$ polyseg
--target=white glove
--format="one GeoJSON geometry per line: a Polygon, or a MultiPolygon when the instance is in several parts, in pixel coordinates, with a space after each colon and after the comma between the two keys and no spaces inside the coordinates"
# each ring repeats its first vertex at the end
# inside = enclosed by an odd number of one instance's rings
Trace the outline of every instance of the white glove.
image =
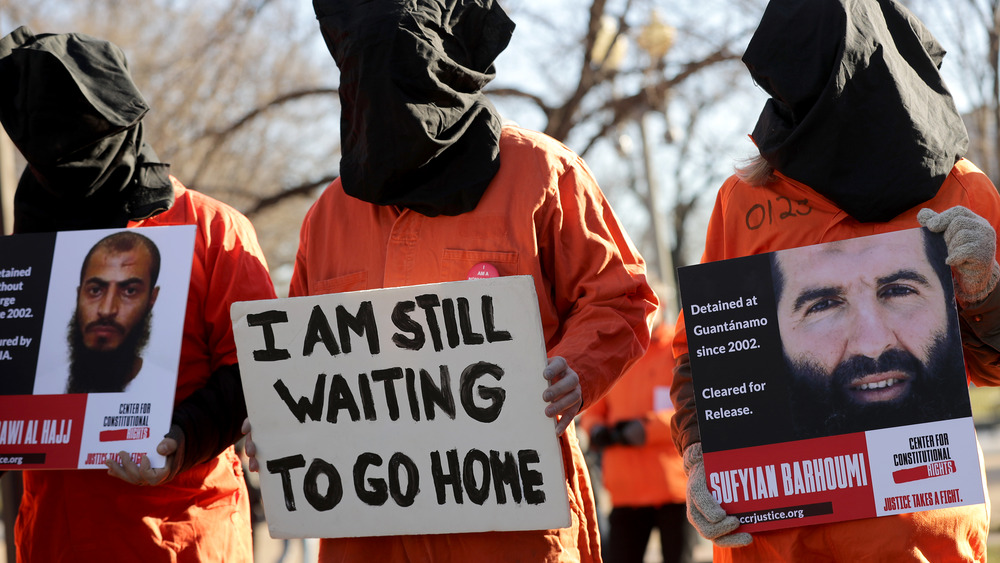
{"type": "Polygon", "coordinates": [[[701,535],[720,547],[729,548],[746,546],[752,542],[752,535],[746,532],[732,533],[741,524],[735,516],[729,516],[714,498],[708,490],[703,461],[702,444],[698,442],[692,444],[685,449],[683,456],[685,472],[688,476],[687,491],[687,509],[688,519],[701,535]]]}
{"type": "Polygon", "coordinates": [[[995,259],[996,247],[996,232],[987,220],[962,206],[955,206],[939,214],[928,208],[921,209],[918,213],[917,220],[923,226],[934,232],[943,232],[948,251],[947,264],[952,267],[955,275],[956,298],[964,305],[976,304],[983,301],[994,290],[1000,277],[1000,266],[995,259]]]}

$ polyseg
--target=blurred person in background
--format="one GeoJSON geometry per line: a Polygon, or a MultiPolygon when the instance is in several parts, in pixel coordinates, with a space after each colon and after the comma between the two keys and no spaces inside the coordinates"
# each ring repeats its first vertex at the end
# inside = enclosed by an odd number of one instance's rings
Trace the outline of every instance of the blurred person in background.
{"type": "MultiPolygon", "coordinates": [[[[685,495],[687,480],[680,455],[673,444],[670,424],[674,411],[669,394],[673,376],[673,358],[671,348],[673,326],[663,322],[662,307],[655,316],[649,348],[608,393],[581,416],[581,427],[589,433],[589,450],[599,452],[603,486],[609,493],[612,506],[609,517],[608,545],[604,546],[603,553],[609,563],[643,563],[653,528],[658,531],[661,557],[664,563],[691,563],[698,535],[686,518],[685,495]]],[[[662,304],[668,295],[658,283],[655,287],[662,304]]]]}

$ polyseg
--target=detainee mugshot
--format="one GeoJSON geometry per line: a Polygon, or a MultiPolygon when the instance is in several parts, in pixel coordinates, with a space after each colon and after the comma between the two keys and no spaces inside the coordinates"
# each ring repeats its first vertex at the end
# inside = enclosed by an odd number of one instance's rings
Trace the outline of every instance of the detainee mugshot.
{"type": "Polygon", "coordinates": [[[122,392],[140,372],[143,362],[141,354],[149,338],[152,312],[159,290],[156,284],[160,267],[160,252],[149,238],[130,230],[113,233],[102,239],[90,249],[82,264],[75,311],[70,321],[68,334],[70,363],[66,393],[122,392]]]}
{"type": "Polygon", "coordinates": [[[964,399],[967,389],[950,268],[945,262],[947,251],[943,237],[922,228],[780,251],[770,254],[771,266],[783,354],[790,378],[793,417],[799,438],[826,436],[972,415],[964,399]]]}

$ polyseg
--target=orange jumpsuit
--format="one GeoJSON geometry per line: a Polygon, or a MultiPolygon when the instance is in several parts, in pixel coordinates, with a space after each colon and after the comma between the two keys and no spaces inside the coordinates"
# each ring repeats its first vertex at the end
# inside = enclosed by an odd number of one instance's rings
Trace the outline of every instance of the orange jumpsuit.
{"type": "MultiPolygon", "coordinates": [[[[455,216],[428,217],[406,209],[373,205],[346,195],[337,179],[327,188],[305,217],[289,296],[311,295],[467,279],[474,266],[488,262],[502,275],[533,275],[548,354],[563,356],[580,377],[585,409],[601,397],[648,345],[648,322],[657,302],[645,279],[645,266],[581,158],[545,135],[505,126],[500,140],[500,168],[474,211],[455,216]]],[[[320,561],[372,561],[497,562],[600,561],[600,547],[594,502],[589,477],[572,424],[560,439],[571,515],[570,528],[541,531],[425,535],[321,540],[320,561]]]]}
{"type": "MultiPolygon", "coordinates": [[[[720,189],[708,227],[705,252],[702,263],[918,227],[916,214],[924,206],[940,212],[957,205],[966,206],[995,225],[1000,225],[1000,196],[988,178],[967,160],[959,160],[933,199],[882,223],[860,223],[811,188],[777,173],[778,180],[762,187],[750,186],[732,176],[720,189]]],[[[734,549],[714,548],[714,561],[809,562],[838,561],[985,561],[989,516],[989,500],[984,504],[755,533],[751,545],[734,549]]],[[[990,332],[1000,325],[1000,300],[992,297],[976,309],[959,310],[968,378],[979,387],[1000,385],[1000,370],[997,366],[1000,344],[990,332]]],[[[678,450],[699,441],[683,314],[677,322],[673,348],[677,368],[671,394],[678,412],[673,423],[678,450]]]]}
{"type": "MultiPolygon", "coordinates": [[[[24,493],[15,527],[18,561],[48,563],[63,561],[208,562],[252,562],[253,556],[248,494],[239,457],[231,446],[215,457],[178,474],[174,479],[160,486],[138,487],[108,475],[105,470],[51,470],[23,471],[24,493]]],[[[168,211],[129,226],[197,225],[195,245],[184,328],[175,403],[180,402],[204,385],[216,368],[238,362],[229,314],[231,302],[275,298],[274,289],[251,222],[231,207],[184,187],[172,177],[176,201],[168,211]]]]}

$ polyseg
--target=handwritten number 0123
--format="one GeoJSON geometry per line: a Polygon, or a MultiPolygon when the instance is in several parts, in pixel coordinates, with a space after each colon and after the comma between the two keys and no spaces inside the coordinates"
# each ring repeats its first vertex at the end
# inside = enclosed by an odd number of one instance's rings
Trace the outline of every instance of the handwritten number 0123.
{"type": "Polygon", "coordinates": [[[760,228],[766,222],[771,225],[775,218],[775,212],[777,212],[777,219],[782,220],[794,217],[807,215],[813,210],[809,207],[807,199],[793,200],[784,196],[779,196],[774,199],[778,203],[773,205],[771,200],[766,201],[766,208],[764,204],[754,204],[748,211],[745,218],[747,229],[754,230],[760,228]]]}

